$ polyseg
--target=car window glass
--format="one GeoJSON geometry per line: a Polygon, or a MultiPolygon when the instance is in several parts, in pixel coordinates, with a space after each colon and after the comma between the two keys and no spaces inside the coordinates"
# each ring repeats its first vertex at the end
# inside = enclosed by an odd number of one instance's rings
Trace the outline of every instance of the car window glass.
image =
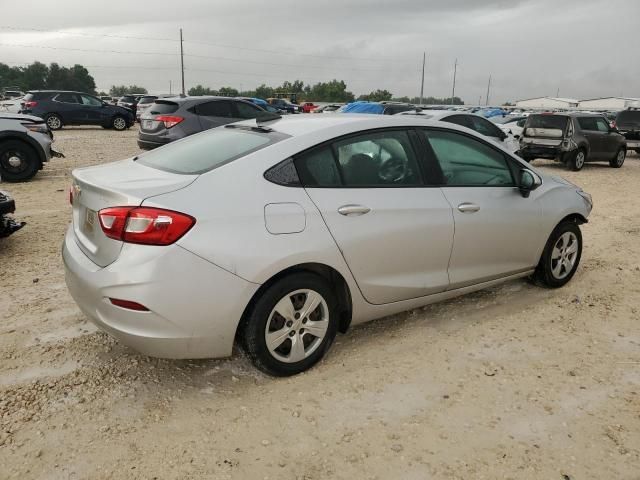
{"type": "Polygon", "coordinates": [[[475,139],[459,133],[432,130],[424,132],[440,166],[444,177],[444,181],[447,186],[513,186],[513,179],[505,157],[502,153],[475,139]]]}
{"type": "Polygon", "coordinates": [[[516,125],[519,127],[523,128],[524,127],[526,122],[526,117],[525,119],[521,119],[517,121],[516,125]]]}
{"type": "Polygon", "coordinates": [[[61,93],[56,96],[56,101],[64,103],[71,103],[75,104],[79,103],[77,97],[77,95],[68,93],[61,93]]]}
{"type": "Polygon", "coordinates": [[[444,118],[442,118],[442,122],[443,121],[466,127],[468,128],[472,128],[471,122],[470,122],[466,116],[462,115],[454,115],[444,118]]]}
{"type": "Polygon", "coordinates": [[[221,117],[232,118],[233,114],[230,101],[223,100],[221,101],[213,101],[197,105],[196,108],[196,113],[202,116],[221,117]]]}
{"type": "Polygon", "coordinates": [[[295,163],[300,179],[305,186],[330,187],[340,186],[341,182],[339,172],[331,148],[327,146],[315,149],[298,156],[295,163]]]}
{"type": "Polygon", "coordinates": [[[596,121],[597,129],[601,132],[609,132],[610,128],[609,124],[603,119],[599,117],[596,121]]]}
{"type": "Polygon", "coordinates": [[[578,122],[582,130],[591,131],[596,131],[599,129],[598,128],[595,117],[580,117],[582,118],[578,118],[578,122]]]}
{"type": "Polygon", "coordinates": [[[102,102],[95,98],[87,95],[81,95],[80,97],[83,105],[92,106],[101,106],[102,102]]]}
{"type": "Polygon", "coordinates": [[[375,187],[405,185],[417,185],[421,184],[417,163],[407,132],[394,130],[395,131],[375,132],[349,138],[335,143],[334,145],[345,186],[370,186],[375,187]]]}
{"type": "Polygon", "coordinates": [[[486,136],[493,137],[501,137],[501,132],[498,127],[497,127],[489,121],[482,118],[473,116],[469,116],[469,121],[470,119],[472,125],[472,129],[481,134],[486,136]]]}
{"type": "Polygon", "coordinates": [[[235,118],[249,119],[255,118],[261,110],[258,108],[250,104],[242,102],[235,102],[234,105],[236,109],[236,113],[235,118]]]}

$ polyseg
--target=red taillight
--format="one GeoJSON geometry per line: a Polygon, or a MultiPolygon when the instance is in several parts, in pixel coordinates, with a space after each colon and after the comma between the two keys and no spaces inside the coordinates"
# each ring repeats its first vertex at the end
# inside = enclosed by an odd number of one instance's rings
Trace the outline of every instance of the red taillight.
{"type": "Polygon", "coordinates": [[[108,300],[114,305],[123,308],[131,310],[140,311],[149,311],[149,309],[143,305],[133,301],[111,298],[108,300]]]}
{"type": "Polygon", "coordinates": [[[173,211],[149,207],[113,207],[100,210],[98,214],[101,227],[107,237],[129,243],[164,246],[174,243],[190,230],[195,223],[195,219],[188,215],[173,211]]]}
{"type": "Polygon", "coordinates": [[[24,103],[24,108],[29,109],[36,107],[38,102],[34,101],[27,101],[25,102],[24,103]]]}
{"type": "Polygon", "coordinates": [[[160,121],[164,123],[165,128],[170,128],[178,124],[184,120],[184,118],[179,116],[164,115],[160,115],[155,118],[156,121],[160,121]]]}

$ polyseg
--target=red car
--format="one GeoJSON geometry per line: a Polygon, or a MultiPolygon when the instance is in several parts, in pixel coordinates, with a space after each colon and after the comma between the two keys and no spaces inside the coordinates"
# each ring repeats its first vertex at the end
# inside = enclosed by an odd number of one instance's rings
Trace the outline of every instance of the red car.
{"type": "Polygon", "coordinates": [[[307,102],[303,104],[302,104],[301,108],[302,108],[303,113],[310,113],[315,109],[319,107],[311,102],[307,102]]]}

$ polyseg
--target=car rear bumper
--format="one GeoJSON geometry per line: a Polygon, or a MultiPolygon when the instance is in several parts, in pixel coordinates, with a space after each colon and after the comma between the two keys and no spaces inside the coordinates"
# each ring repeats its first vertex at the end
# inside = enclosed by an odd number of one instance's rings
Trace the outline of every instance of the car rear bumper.
{"type": "Polygon", "coordinates": [[[520,155],[524,158],[536,158],[553,159],[557,159],[561,157],[564,152],[562,151],[560,147],[547,146],[529,145],[521,146],[520,151],[520,155]]]}
{"type": "Polygon", "coordinates": [[[137,143],[139,148],[146,150],[150,150],[167,144],[170,143],[170,139],[164,139],[161,141],[151,140],[138,138],[137,143]]]}
{"type": "Polygon", "coordinates": [[[2,215],[14,213],[15,209],[15,202],[11,196],[6,192],[0,190],[0,215],[2,215]]]}
{"type": "Polygon", "coordinates": [[[65,237],[62,254],[65,268],[65,279],[70,293],[84,314],[101,329],[128,346],[146,355],[165,358],[206,358],[225,357],[231,354],[237,327],[244,310],[259,285],[248,282],[193,254],[177,245],[159,247],[125,244],[118,260],[104,268],[93,263],[78,247],[71,226],[65,237]],[[143,304],[150,311],[135,311],[113,305],[108,298],[128,300],[143,304]]]}

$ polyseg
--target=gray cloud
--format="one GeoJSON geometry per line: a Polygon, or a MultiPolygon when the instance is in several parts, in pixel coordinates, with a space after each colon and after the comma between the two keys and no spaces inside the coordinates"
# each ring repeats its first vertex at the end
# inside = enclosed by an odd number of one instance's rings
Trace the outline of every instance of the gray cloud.
{"type": "MultiPolygon", "coordinates": [[[[108,7],[88,8],[87,2],[77,0],[56,1],[30,1],[27,16],[23,5],[15,2],[3,6],[1,25],[102,35],[177,38],[179,26],[184,28],[188,87],[200,83],[216,88],[225,85],[247,88],[299,78],[309,83],[334,78],[344,79],[355,94],[383,87],[398,95],[416,95],[419,91],[421,52],[427,50],[428,61],[425,88],[426,95],[449,96],[455,57],[459,62],[457,93],[471,104],[484,97],[489,74],[493,76],[492,102],[543,95],[584,97],[616,95],[640,96],[640,62],[636,61],[638,41],[637,20],[640,16],[640,2],[633,0],[484,0],[431,1],[427,0],[365,0],[305,2],[299,0],[214,2],[202,0],[184,0],[179,4],[158,0],[151,9],[147,2],[110,1],[108,7]],[[242,48],[216,47],[225,44],[242,48]]],[[[167,92],[169,79],[176,85],[179,79],[177,42],[84,36],[0,29],[2,62],[26,63],[36,60],[65,64],[82,63],[87,65],[102,90],[116,83],[139,83],[156,92],[167,92]],[[159,55],[72,51],[63,48],[164,53],[159,55]],[[37,45],[62,49],[11,47],[6,44],[37,45]]]]}

